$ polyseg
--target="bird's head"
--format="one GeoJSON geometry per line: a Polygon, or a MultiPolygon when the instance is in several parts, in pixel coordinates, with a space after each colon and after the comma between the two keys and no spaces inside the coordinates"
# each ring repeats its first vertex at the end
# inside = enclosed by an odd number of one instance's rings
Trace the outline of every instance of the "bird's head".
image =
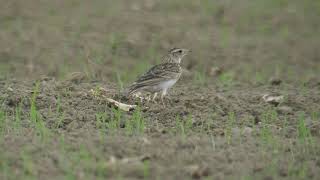
{"type": "Polygon", "coordinates": [[[180,63],[183,57],[189,53],[191,51],[187,49],[176,48],[174,48],[169,51],[167,61],[173,63],[180,63]]]}

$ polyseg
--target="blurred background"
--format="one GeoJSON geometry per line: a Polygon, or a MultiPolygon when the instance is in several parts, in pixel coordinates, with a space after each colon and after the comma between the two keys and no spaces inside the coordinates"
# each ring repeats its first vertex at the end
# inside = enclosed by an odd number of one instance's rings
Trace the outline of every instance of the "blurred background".
{"type": "Polygon", "coordinates": [[[193,53],[186,57],[183,64],[189,75],[193,80],[202,84],[207,84],[218,79],[224,82],[258,84],[263,84],[273,77],[280,78],[290,83],[306,83],[319,79],[320,63],[320,1],[312,0],[212,0],[145,0],[135,1],[119,0],[115,1],[99,0],[84,1],[74,0],[31,0],[27,1],[15,0],[1,0],[0,13],[0,79],[36,79],[42,76],[54,77],[58,79],[64,79],[70,72],[83,72],[89,79],[107,82],[114,82],[122,85],[132,81],[152,65],[161,62],[161,57],[165,55],[171,47],[191,48],[193,53]]]}
{"type": "Polygon", "coordinates": [[[320,116],[320,0],[0,0],[0,180],[19,179],[153,179],[280,179],[320,179],[320,116]],[[164,55],[173,47],[187,48],[193,51],[183,59],[182,65],[185,70],[180,80],[167,97],[171,98],[164,108],[161,103],[139,103],[138,99],[126,100],[121,98],[117,92],[128,85],[153,65],[161,62],[164,55]],[[124,112],[110,105],[106,97],[125,103],[139,105],[134,112],[124,112]]]}

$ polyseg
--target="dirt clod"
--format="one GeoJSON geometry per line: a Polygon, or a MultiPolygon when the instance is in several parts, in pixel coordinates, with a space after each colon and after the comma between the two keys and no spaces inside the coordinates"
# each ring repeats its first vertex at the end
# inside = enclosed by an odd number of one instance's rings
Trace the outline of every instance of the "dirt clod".
{"type": "Polygon", "coordinates": [[[274,77],[269,80],[269,81],[271,85],[279,85],[283,82],[282,81],[280,78],[274,77]]]}
{"type": "Polygon", "coordinates": [[[201,179],[199,178],[205,177],[209,175],[209,168],[205,166],[196,165],[192,165],[187,167],[186,168],[188,172],[189,170],[190,175],[191,173],[192,178],[197,179],[201,179]]]}

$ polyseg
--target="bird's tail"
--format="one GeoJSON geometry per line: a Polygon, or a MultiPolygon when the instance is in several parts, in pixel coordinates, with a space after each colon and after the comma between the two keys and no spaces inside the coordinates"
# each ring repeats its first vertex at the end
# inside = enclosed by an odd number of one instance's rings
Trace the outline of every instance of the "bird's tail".
{"type": "Polygon", "coordinates": [[[120,93],[122,96],[128,97],[135,93],[137,89],[136,85],[134,84],[122,90],[120,93]]]}

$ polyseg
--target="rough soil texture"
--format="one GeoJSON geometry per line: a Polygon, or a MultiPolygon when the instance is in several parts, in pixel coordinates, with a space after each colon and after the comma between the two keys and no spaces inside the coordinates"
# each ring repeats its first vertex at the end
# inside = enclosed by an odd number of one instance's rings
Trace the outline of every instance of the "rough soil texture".
{"type": "Polygon", "coordinates": [[[91,2],[65,1],[4,1],[0,11],[0,35],[0,179],[212,179],[320,179],[320,173],[320,45],[320,5],[312,2],[260,1],[254,2],[243,0],[232,3],[216,1],[166,1],[146,0],[137,2],[96,0],[91,2]],[[141,102],[137,99],[127,99],[119,95],[120,89],[126,86],[152,65],[160,62],[163,54],[173,45],[192,49],[192,53],[184,59],[183,64],[185,71],[182,77],[170,92],[164,108],[161,103],[141,102]],[[106,96],[125,103],[140,105],[137,110],[130,112],[116,110],[107,103],[106,96]],[[284,97],[278,102],[267,102],[262,98],[266,95],[284,97]]]}

